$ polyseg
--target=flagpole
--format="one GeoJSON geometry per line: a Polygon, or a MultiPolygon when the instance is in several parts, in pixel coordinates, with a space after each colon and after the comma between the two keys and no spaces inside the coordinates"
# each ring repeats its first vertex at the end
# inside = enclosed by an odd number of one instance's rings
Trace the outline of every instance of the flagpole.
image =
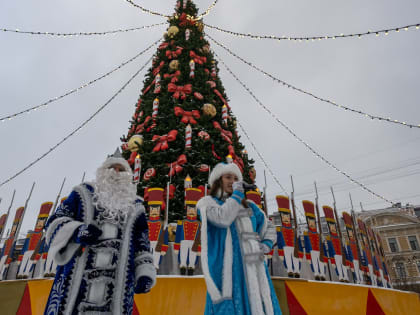
{"type": "MultiPolygon", "coordinates": [[[[66,177],[64,177],[63,181],[57,196],[53,206],[52,209],[53,212],[57,206],[59,198],[60,198],[63,187],[66,180],[66,177]]],[[[83,183],[83,178],[82,181],[83,183]]]]}
{"type": "Polygon", "coordinates": [[[26,212],[28,204],[32,194],[33,190],[35,186],[35,182],[34,181],[30,191],[29,195],[25,202],[24,208],[20,219],[14,236],[14,240],[13,242],[17,241],[24,218],[24,216],[26,212]]]}

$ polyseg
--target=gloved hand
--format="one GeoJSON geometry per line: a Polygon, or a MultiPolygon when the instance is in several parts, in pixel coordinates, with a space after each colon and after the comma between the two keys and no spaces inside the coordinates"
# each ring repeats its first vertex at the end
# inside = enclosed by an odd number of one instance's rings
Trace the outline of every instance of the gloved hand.
{"type": "Polygon", "coordinates": [[[141,276],[138,280],[135,289],[135,293],[139,294],[140,293],[148,293],[151,289],[153,284],[153,280],[150,277],[146,276],[141,276]]]}
{"type": "Polygon", "coordinates": [[[77,243],[83,245],[81,246],[92,245],[98,243],[98,239],[102,234],[102,230],[98,228],[95,225],[91,224],[87,224],[89,225],[82,224],[75,232],[74,237],[74,241],[77,243]]]}
{"type": "Polygon", "coordinates": [[[238,182],[234,182],[232,185],[233,190],[239,191],[243,193],[244,193],[244,191],[243,182],[241,181],[236,181],[238,182]]]}
{"type": "Polygon", "coordinates": [[[260,249],[264,254],[269,253],[271,250],[271,248],[267,245],[264,243],[259,243],[260,249]]]}

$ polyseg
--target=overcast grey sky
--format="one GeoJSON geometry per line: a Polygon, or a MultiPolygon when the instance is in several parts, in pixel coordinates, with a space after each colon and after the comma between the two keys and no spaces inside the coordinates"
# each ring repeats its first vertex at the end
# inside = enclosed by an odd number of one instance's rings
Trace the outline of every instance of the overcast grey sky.
{"type": "MultiPolygon", "coordinates": [[[[419,106],[420,30],[411,30],[385,35],[304,43],[239,38],[206,28],[206,32],[242,57],[279,78],[314,94],[363,111],[416,124],[420,123],[419,106]]],[[[298,135],[327,159],[377,193],[395,202],[420,204],[420,129],[412,129],[369,119],[334,107],[282,86],[245,65],[217,46],[211,45],[214,50],[267,107],[298,135]]],[[[159,26],[151,29],[101,36],[62,38],[0,32],[1,117],[42,103],[98,77],[135,55],[161,37],[167,26],[159,26]]],[[[280,1],[220,0],[205,19],[205,23],[238,32],[285,36],[311,36],[355,33],[400,26],[420,22],[420,2],[415,0],[329,1],[280,1]]],[[[108,107],[78,133],[41,161],[14,180],[0,188],[0,215],[7,210],[13,190],[17,191],[12,213],[24,203],[33,181],[36,185],[21,231],[32,228],[41,203],[48,200],[54,201],[62,180],[68,178],[62,195],[68,194],[73,186],[80,182],[84,171],[87,179],[93,179],[96,169],[107,155],[120,145],[119,137],[126,133],[143,80],[149,65],[108,107]]],[[[264,111],[220,64],[220,75],[230,101],[230,106],[282,184],[290,192],[290,174],[295,178],[296,202],[300,207],[302,199],[314,199],[313,180],[318,182],[321,204],[332,204],[329,185],[335,186],[338,211],[348,210],[350,191],[357,210],[361,201],[366,209],[378,209],[388,204],[362,190],[317,158],[264,111]]],[[[0,182],[10,177],[63,138],[107,101],[145,62],[157,50],[153,48],[141,57],[108,77],[43,109],[0,124],[1,161],[0,182]]],[[[145,14],[123,0],[108,0],[36,1],[22,0],[0,2],[0,28],[56,32],[83,32],[122,29],[164,22],[164,18],[145,14]]],[[[137,0],[146,7],[167,14],[172,14],[176,0],[137,0]]],[[[277,209],[273,197],[282,192],[267,171],[268,192],[271,213],[277,209]]],[[[258,185],[263,186],[263,165],[246,138],[242,137],[250,156],[256,160],[258,185]]],[[[196,0],[201,13],[211,4],[212,0],[196,0]]]]}

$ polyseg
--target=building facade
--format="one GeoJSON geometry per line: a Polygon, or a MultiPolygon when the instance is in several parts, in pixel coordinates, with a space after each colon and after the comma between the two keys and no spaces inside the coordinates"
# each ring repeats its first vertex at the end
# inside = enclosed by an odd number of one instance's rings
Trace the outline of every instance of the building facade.
{"type": "Polygon", "coordinates": [[[397,205],[390,208],[366,211],[359,212],[359,217],[369,226],[379,233],[385,254],[385,259],[389,270],[388,271],[394,288],[398,289],[414,291],[420,293],[420,219],[416,216],[415,207],[409,206],[403,207],[397,205]]]}

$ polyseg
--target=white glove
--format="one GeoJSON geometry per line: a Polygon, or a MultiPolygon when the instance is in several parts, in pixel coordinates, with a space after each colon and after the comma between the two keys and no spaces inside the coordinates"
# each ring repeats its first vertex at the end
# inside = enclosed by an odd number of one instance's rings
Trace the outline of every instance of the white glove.
{"type": "Polygon", "coordinates": [[[244,192],[243,183],[242,181],[236,181],[238,182],[234,182],[232,185],[233,190],[239,191],[243,193],[244,192]]]}
{"type": "Polygon", "coordinates": [[[266,254],[270,252],[271,250],[271,248],[269,246],[264,243],[259,243],[260,249],[264,254],[266,254]]]}

